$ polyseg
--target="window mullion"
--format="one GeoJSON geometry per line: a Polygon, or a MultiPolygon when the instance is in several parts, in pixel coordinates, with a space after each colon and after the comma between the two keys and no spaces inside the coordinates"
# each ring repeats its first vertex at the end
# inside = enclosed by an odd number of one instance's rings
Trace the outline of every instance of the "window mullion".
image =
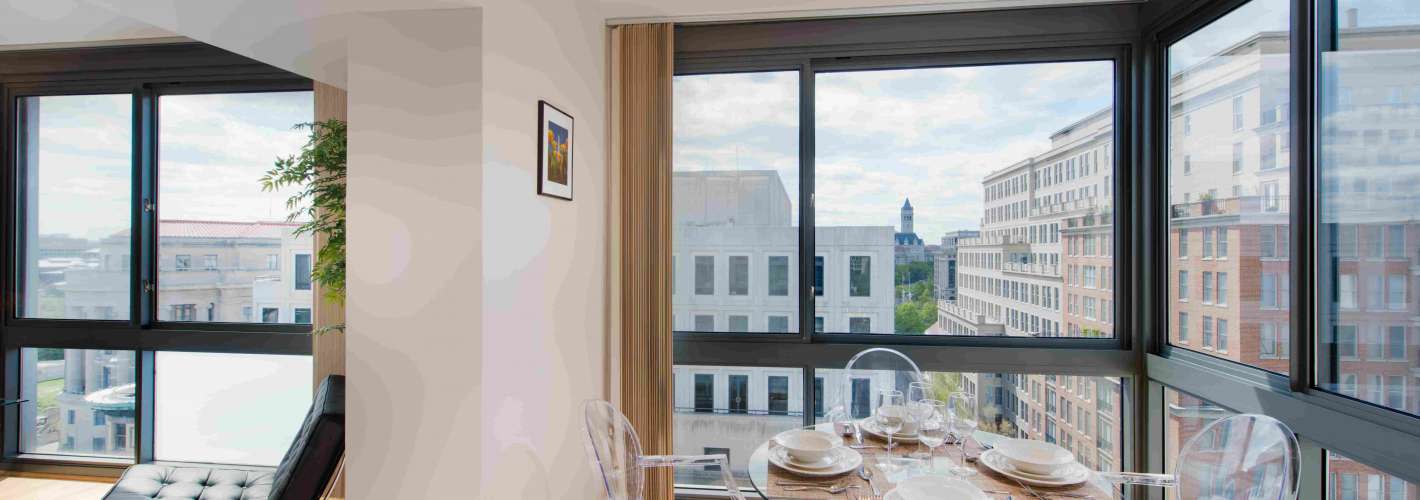
{"type": "Polygon", "coordinates": [[[131,257],[132,279],[132,322],[136,327],[149,328],[153,323],[154,300],[157,286],[155,276],[156,207],[157,123],[157,96],[150,86],[144,85],[135,92],[135,129],[133,149],[134,159],[133,233],[131,257]]]}
{"type": "Polygon", "coordinates": [[[801,342],[811,342],[816,330],[815,282],[815,245],[814,163],[815,148],[814,117],[814,74],[810,61],[805,60],[799,67],[799,144],[800,192],[799,269],[798,283],[800,311],[799,329],[801,342]]]}

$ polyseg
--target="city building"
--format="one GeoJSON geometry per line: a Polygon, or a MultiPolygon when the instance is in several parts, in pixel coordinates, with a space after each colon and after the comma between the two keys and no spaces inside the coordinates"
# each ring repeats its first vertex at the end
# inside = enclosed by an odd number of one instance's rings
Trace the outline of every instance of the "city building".
{"type": "Polygon", "coordinates": [[[975,230],[961,230],[948,233],[941,238],[940,250],[934,255],[934,282],[936,287],[937,299],[950,302],[956,300],[958,284],[958,252],[960,241],[964,239],[980,237],[980,232],[975,230]]]}
{"type": "Polygon", "coordinates": [[[894,251],[894,261],[896,265],[918,262],[931,261],[923,240],[916,234],[913,223],[914,211],[909,199],[905,199],[900,211],[900,224],[899,229],[894,235],[895,246],[894,251]]]}

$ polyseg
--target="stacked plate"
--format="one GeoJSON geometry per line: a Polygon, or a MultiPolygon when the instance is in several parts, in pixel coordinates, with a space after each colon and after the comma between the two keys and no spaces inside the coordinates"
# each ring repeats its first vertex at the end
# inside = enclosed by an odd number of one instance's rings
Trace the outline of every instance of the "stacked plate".
{"type": "Polygon", "coordinates": [[[1007,439],[1001,441],[993,448],[982,453],[979,458],[980,463],[1001,474],[1033,486],[1055,487],[1077,485],[1089,479],[1090,470],[1076,461],[1075,456],[1070,451],[1056,445],[1040,441],[1021,439],[1007,439]]]}
{"type": "MultiPolygon", "coordinates": [[[[866,433],[887,441],[887,433],[879,427],[875,420],[871,417],[862,420],[858,422],[859,428],[866,433]]],[[[910,432],[906,431],[899,431],[892,436],[895,443],[903,443],[914,444],[918,442],[915,430],[910,432]]]]}
{"type": "Polygon", "coordinates": [[[845,446],[841,437],[828,432],[806,429],[796,429],[781,433],[772,438],[768,458],[771,463],[794,474],[810,477],[826,477],[840,475],[857,469],[862,463],[862,456],[856,451],[845,446]]]}

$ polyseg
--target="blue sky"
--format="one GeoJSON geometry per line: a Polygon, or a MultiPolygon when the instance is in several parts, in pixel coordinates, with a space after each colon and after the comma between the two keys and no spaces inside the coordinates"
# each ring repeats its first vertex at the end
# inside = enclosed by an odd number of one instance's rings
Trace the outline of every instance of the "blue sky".
{"type": "MultiPolygon", "coordinates": [[[[160,217],[234,221],[285,220],[285,201],[291,192],[263,193],[258,180],[278,156],[296,154],[305,140],[305,132],[291,129],[294,124],[312,121],[313,107],[310,91],[229,95],[166,96],[160,99],[160,217]]],[[[130,226],[129,205],[131,170],[131,101],[129,95],[41,97],[40,125],[39,226],[40,234],[63,234],[92,238],[107,236],[130,226]]]]}
{"type": "MultiPolygon", "coordinates": [[[[1109,61],[819,74],[816,83],[816,217],[819,225],[858,225],[897,226],[904,196],[912,198],[918,235],[932,243],[946,231],[978,228],[982,207],[981,180],[987,173],[1048,150],[1050,134],[1112,103],[1112,65],[1109,61]]],[[[676,170],[778,170],[797,208],[797,76],[794,72],[680,77],[676,78],[675,157],[676,170]]]]}

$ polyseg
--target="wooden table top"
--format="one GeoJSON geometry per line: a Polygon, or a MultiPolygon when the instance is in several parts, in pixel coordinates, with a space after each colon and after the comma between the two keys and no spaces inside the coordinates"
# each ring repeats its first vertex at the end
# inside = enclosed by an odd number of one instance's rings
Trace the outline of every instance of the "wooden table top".
{"type": "MultiPolygon", "coordinates": [[[[767,499],[851,499],[878,500],[882,496],[873,496],[871,487],[854,472],[832,477],[818,478],[801,476],[768,463],[770,443],[766,442],[755,451],[749,461],[750,478],[756,490],[767,499]],[[856,485],[861,486],[836,495],[820,490],[786,491],[779,482],[816,483],[826,485],[856,485]]],[[[873,481],[884,495],[892,490],[896,481],[925,473],[947,476],[950,469],[962,463],[962,455],[954,445],[945,445],[935,450],[930,471],[924,470],[922,461],[905,457],[919,447],[915,444],[899,443],[890,454],[882,447],[856,450],[863,456],[863,466],[871,469],[873,481]]],[[[1029,487],[979,464],[967,464],[978,472],[966,479],[987,493],[988,498],[1004,499],[1009,496],[1017,500],[1074,500],[1089,499],[1104,500],[1121,498],[1113,487],[1096,477],[1079,485],[1061,488],[1029,487]]],[[[970,440],[965,452],[974,457],[980,453],[982,447],[974,440],[970,440]]],[[[864,433],[864,444],[885,445],[885,441],[864,433]]],[[[821,424],[815,428],[832,432],[832,424],[821,424]]]]}

